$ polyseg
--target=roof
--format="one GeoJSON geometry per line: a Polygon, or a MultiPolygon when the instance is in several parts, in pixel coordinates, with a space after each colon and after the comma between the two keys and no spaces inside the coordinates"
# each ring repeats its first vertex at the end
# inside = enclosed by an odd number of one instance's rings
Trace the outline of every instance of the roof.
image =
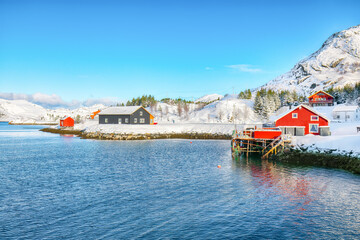
{"type": "Polygon", "coordinates": [[[315,95],[320,92],[321,92],[327,95],[332,97],[333,99],[334,97],[328,93],[324,91],[320,90],[321,91],[317,91],[317,92],[313,94],[308,97],[309,98],[315,95]]]}
{"type": "Polygon", "coordinates": [[[106,109],[101,111],[98,115],[130,115],[132,114],[140,108],[144,109],[146,111],[151,115],[153,115],[146,110],[146,109],[141,106],[122,106],[120,107],[110,107],[106,109]]]}
{"type": "Polygon", "coordinates": [[[341,105],[336,106],[333,110],[333,112],[337,112],[352,111],[356,111],[359,107],[355,105],[351,106],[341,105]]]}
{"type": "Polygon", "coordinates": [[[290,110],[284,114],[280,116],[280,117],[275,120],[275,122],[292,112],[301,107],[303,107],[315,114],[325,119],[330,122],[330,120],[325,116],[317,112],[312,108],[308,106],[302,104],[300,105],[295,108],[290,110]]]}
{"type": "Polygon", "coordinates": [[[62,118],[59,120],[64,120],[68,118],[74,119],[69,116],[66,116],[62,118]]]}

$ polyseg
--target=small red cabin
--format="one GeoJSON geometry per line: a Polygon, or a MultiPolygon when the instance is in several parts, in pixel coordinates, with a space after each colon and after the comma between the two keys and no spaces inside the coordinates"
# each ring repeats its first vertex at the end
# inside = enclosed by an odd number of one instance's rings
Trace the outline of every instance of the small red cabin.
{"type": "Polygon", "coordinates": [[[334,97],[327,93],[323,91],[319,91],[308,97],[310,106],[333,106],[334,104],[334,97]]]}
{"type": "Polygon", "coordinates": [[[74,125],[74,119],[70,117],[66,117],[60,120],[60,127],[73,127],[74,125]]]}
{"type": "Polygon", "coordinates": [[[302,136],[308,134],[320,135],[325,136],[330,135],[329,124],[329,120],[325,117],[316,112],[311,108],[304,105],[300,105],[276,120],[275,125],[281,129],[284,134],[290,134],[296,136],[302,136]]]}

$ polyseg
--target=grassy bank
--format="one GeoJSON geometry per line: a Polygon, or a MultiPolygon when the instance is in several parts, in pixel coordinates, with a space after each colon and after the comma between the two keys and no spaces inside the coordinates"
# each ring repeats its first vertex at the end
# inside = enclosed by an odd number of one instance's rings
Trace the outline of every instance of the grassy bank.
{"type": "Polygon", "coordinates": [[[45,132],[60,134],[71,134],[79,136],[82,136],[83,133],[81,131],[77,130],[66,130],[60,129],[49,128],[45,128],[40,130],[40,131],[45,132]]]}
{"type": "Polygon", "coordinates": [[[18,123],[8,122],[9,125],[58,125],[58,123],[45,123],[47,122],[43,123],[18,123]]]}
{"type": "Polygon", "coordinates": [[[289,150],[272,157],[271,160],[287,163],[308,166],[326,167],[331,168],[336,168],[345,170],[349,171],[353,173],[360,174],[360,160],[359,156],[355,155],[351,152],[342,154],[335,154],[332,150],[324,151],[316,151],[318,152],[307,151],[307,149],[289,149],[289,150]]]}

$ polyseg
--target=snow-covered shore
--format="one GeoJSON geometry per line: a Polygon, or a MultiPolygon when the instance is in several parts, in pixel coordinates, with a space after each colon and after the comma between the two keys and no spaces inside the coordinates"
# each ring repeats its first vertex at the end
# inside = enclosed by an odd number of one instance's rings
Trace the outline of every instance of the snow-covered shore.
{"type": "Polygon", "coordinates": [[[307,147],[309,151],[316,151],[318,150],[323,151],[334,150],[334,153],[338,153],[342,154],[345,150],[346,153],[353,152],[358,155],[360,155],[360,132],[357,134],[357,127],[360,127],[360,122],[338,123],[330,123],[331,136],[322,136],[308,135],[301,137],[293,137],[292,144],[298,147],[300,146],[307,147]]]}
{"type": "MultiPolygon", "coordinates": [[[[82,130],[86,133],[119,134],[127,135],[134,134],[200,134],[223,135],[227,135],[231,136],[235,128],[235,124],[207,123],[177,123],[173,124],[163,123],[155,125],[100,125],[95,121],[89,121],[84,124],[76,124],[74,130],[82,130]]],[[[308,147],[308,151],[323,151],[334,150],[334,153],[338,153],[342,154],[352,152],[356,154],[360,154],[360,131],[358,134],[356,128],[360,126],[360,122],[339,123],[334,122],[330,123],[331,136],[314,136],[316,135],[296,136],[292,137],[292,144],[296,147],[308,147]]],[[[236,125],[238,130],[242,129],[246,125],[236,125]]]]}
{"type": "Polygon", "coordinates": [[[84,124],[79,124],[75,125],[74,129],[79,130],[84,130],[85,133],[98,132],[104,133],[125,134],[188,134],[192,133],[207,134],[214,134],[231,135],[235,128],[234,124],[208,123],[174,123],[176,124],[168,123],[163,123],[155,125],[109,125],[100,125],[95,122],[88,122],[84,124]]]}

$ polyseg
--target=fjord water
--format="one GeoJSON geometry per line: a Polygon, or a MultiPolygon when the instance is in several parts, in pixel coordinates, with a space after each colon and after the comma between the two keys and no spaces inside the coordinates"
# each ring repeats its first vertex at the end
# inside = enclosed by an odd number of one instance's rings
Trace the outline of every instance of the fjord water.
{"type": "Polygon", "coordinates": [[[39,132],[40,127],[28,126],[10,126],[5,123],[0,124],[0,239],[132,239],[136,238],[155,239],[294,239],[319,239],[358,238],[360,229],[360,177],[344,171],[320,168],[281,165],[255,159],[231,159],[229,141],[195,140],[106,141],[85,140],[75,137],[39,132]]]}

